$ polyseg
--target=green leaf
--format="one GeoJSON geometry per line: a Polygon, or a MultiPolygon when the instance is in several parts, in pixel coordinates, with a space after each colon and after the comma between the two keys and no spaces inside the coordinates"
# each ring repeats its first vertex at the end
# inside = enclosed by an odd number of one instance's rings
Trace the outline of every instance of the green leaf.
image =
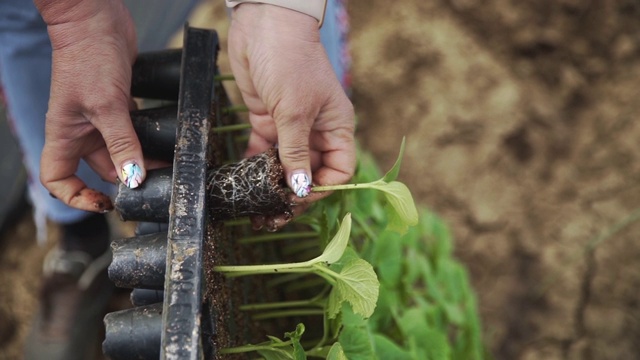
{"type": "Polygon", "coordinates": [[[292,340],[293,352],[293,360],[306,360],[306,355],[303,347],[301,346],[300,341],[301,337],[305,330],[304,324],[300,323],[296,326],[296,330],[293,332],[289,332],[285,333],[285,338],[288,338],[292,340]]]}
{"type": "Polygon", "coordinates": [[[386,283],[392,286],[400,282],[402,274],[402,266],[404,262],[404,258],[402,248],[402,244],[397,234],[389,231],[383,231],[380,235],[374,249],[372,263],[380,277],[381,282],[386,283]]]}
{"type": "Polygon", "coordinates": [[[430,327],[426,320],[426,313],[421,309],[415,307],[404,312],[398,321],[398,325],[405,339],[407,339],[410,346],[413,342],[418,349],[412,349],[419,354],[426,354],[420,359],[431,360],[445,360],[450,358],[451,350],[449,346],[447,335],[444,330],[440,331],[430,327]]]}
{"type": "Polygon", "coordinates": [[[348,245],[341,258],[336,262],[335,262],[328,267],[335,272],[340,273],[345,266],[361,258],[360,257],[354,248],[348,245]]]}
{"type": "Polygon", "coordinates": [[[376,359],[374,352],[374,345],[370,334],[365,326],[345,326],[342,331],[339,337],[339,341],[347,358],[350,360],[371,360],[376,359]]]}
{"type": "Polygon", "coordinates": [[[367,327],[369,323],[369,320],[364,318],[363,316],[355,313],[352,308],[349,304],[342,304],[342,323],[344,327],[367,327]]]}
{"type": "Polygon", "coordinates": [[[358,155],[359,153],[356,171],[353,180],[356,183],[366,183],[375,181],[381,178],[381,173],[379,168],[374,158],[370,153],[357,150],[358,155]]]}
{"type": "Polygon", "coordinates": [[[373,337],[375,348],[375,354],[378,359],[410,360],[411,360],[411,354],[402,348],[397,344],[390,339],[380,334],[375,334],[373,337]]]}
{"type": "Polygon", "coordinates": [[[381,331],[383,332],[389,329],[393,323],[393,314],[398,312],[400,308],[404,306],[401,299],[402,290],[401,290],[396,286],[386,285],[383,281],[380,285],[379,297],[377,302],[376,309],[373,314],[368,320],[370,328],[375,331],[381,331]]]}
{"type": "Polygon", "coordinates": [[[393,211],[389,212],[390,220],[389,227],[403,235],[409,227],[418,224],[418,212],[411,194],[408,188],[403,183],[396,181],[388,183],[380,181],[367,185],[370,188],[376,189],[384,193],[385,198],[393,211]]]}
{"type": "Polygon", "coordinates": [[[327,246],[330,241],[330,235],[331,227],[329,223],[328,216],[326,209],[327,208],[323,208],[321,214],[319,218],[319,236],[322,246],[327,246]]]}
{"type": "Polygon", "coordinates": [[[427,243],[428,248],[426,250],[434,260],[435,264],[441,259],[450,258],[453,252],[453,241],[448,227],[444,222],[444,221],[434,214],[426,210],[422,215],[420,221],[420,227],[427,243]]]}
{"type": "Polygon", "coordinates": [[[336,284],[332,292],[337,292],[337,299],[341,302],[346,301],[350,303],[354,312],[363,316],[366,318],[372,315],[375,308],[379,292],[379,283],[375,273],[371,265],[363,259],[359,259],[346,265],[338,275],[336,284]]]}
{"type": "Polygon", "coordinates": [[[290,350],[283,349],[279,348],[273,348],[269,349],[261,349],[256,351],[267,360],[293,360],[294,358],[290,350]]]}
{"type": "Polygon", "coordinates": [[[462,309],[458,305],[450,303],[445,303],[444,305],[444,309],[448,319],[452,324],[458,325],[462,325],[464,322],[464,314],[462,309]]]}
{"type": "Polygon", "coordinates": [[[326,358],[328,360],[348,360],[348,359],[345,354],[340,343],[338,342],[337,342],[332,345],[326,358]]]}
{"type": "Polygon", "coordinates": [[[403,137],[402,142],[400,148],[399,154],[396,160],[394,165],[385,175],[382,180],[388,183],[396,180],[399,174],[400,169],[403,156],[405,148],[405,137],[403,137]]]}
{"type": "Polygon", "coordinates": [[[333,287],[330,293],[327,301],[326,310],[329,319],[335,319],[340,312],[342,303],[344,300],[341,295],[341,294],[336,287],[333,287]]]}
{"type": "Polygon", "coordinates": [[[336,234],[326,247],[322,254],[311,261],[311,262],[316,263],[325,262],[331,264],[339,260],[342,256],[348,244],[352,221],[350,213],[347,213],[344,217],[341,225],[336,234]]]}

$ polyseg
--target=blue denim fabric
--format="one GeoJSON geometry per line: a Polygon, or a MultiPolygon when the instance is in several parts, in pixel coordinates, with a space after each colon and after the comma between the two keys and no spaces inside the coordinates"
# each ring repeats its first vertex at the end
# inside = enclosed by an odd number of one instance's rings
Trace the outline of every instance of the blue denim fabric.
{"type": "MultiPolygon", "coordinates": [[[[36,207],[36,213],[44,214],[52,220],[61,223],[70,223],[82,219],[87,213],[67,206],[50,196],[39,180],[40,158],[44,144],[44,122],[49,98],[51,69],[51,48],[45,25],[31,1],[25,0],[1,0],[0,5],[0,77],[14,131],[22,150],[23,160],[29,174],[29,187],[31,200],[36,207]]],[[[81,163],[77,174],[92,187],[107,193],[111,191],[109,184],[104,182],[85,164],[81,163]]]]}

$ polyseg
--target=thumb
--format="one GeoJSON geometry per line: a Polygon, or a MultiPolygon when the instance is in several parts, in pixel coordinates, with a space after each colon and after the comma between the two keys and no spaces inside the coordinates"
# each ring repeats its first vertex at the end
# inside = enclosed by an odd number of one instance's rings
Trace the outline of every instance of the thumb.
{"type": "Polygon", "coordinates": [[[129,112],[125,109],[122,111],[114,112],[101,116],[96,126],[102,135],[109,153],[112,161],[117,171],[119,179],[129,188],[137,188],[144,181],[146,174],[141,146],[131,122],[129,112]]]}
{"type": "Polygon", "coordinates": [[[292,117],[285,120],[279,121],[276,120],[276,126],[278,135],[278,147],[279,157],[289,186],[298,197],[304,197],[308,196],[311,190],[312,179],[311,175],[310,166],[309,137],[311,124],[305,119],[298,117],[292,117]]]}

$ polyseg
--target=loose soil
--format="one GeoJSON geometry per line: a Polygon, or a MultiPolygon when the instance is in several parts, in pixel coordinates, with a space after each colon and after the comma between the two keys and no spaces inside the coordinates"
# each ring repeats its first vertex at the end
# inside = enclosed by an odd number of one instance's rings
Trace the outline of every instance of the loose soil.
{"type": "MultiPolygon", "coordinates": [[[[384,167],[390,166],[403,136],[407,136],[407,150],[400,178],[411,188],[418,202],[436,211],[451,225],[456,239],[457,254],[467,265],[478,295],[486,342],[497,359],[633,359],[640,351],[640,316],[639,225],[636,221],[640,200],[640,123],[635,119],[640,113],[640,3],[629,0],[594,1],[556,0],[408,0],[391,4],[381,0],[349,0],[353,65],[353,99],[359,119],[357,135],[364,148],[374,153],[384,167]]],[[[26,218],[2,239],[0,286],[0,358],[17,358],[35,301],[40,266],[45,249],[35,246],[33,224],[26,218]]],[[[217,3],[209,13],[223,19],[224,9],[217,3]]],[[[200,12],[201,20],[212,16],[200,12]]],[[[223,53],[221,67],[227,71],[223,53]]],[[[218,26],[224,39],[226,29],[218,26]]]]}

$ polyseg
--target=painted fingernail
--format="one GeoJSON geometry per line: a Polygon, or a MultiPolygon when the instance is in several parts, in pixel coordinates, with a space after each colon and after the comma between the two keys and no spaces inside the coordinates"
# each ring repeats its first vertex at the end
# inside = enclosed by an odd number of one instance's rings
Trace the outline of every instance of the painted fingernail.
{"type": "Polygon", "coordinates": [[[302,172],[296,172],[291,175],[291,182],[294,192],[298,197],[302,198],[308,196],[311,191],[311,179],[306,173],[302,172]]]}
{"type": "Polygon", "coordinates": [[[141,184],[142,180],[142,169],[138,164],[134,163],[128,163],[123,166],[121,171],[123,180],[123,182],[127,187],[132,189],[137,187],[141,184]]]}

